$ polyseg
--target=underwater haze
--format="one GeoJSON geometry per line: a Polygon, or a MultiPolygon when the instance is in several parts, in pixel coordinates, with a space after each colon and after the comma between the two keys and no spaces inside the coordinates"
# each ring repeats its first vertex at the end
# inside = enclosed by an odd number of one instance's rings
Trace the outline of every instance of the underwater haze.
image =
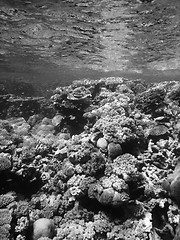
{"type": "Polygon", "coordinates": [[[86,78],[93,79],[98,79],[102,77],[115,76],[125,77],[133,79],[140,78],[148,82],[171,80],[180,80],[180,0],[155,0],[151,2],[142,2],[138,0],[40,0],[0,0],[0,84],[0,88],[5,85],[26,82],[31,84],[34,89],[30,92],[46,95],[49,90],[58,86],[70,84],[73,80],[86,78]]]}

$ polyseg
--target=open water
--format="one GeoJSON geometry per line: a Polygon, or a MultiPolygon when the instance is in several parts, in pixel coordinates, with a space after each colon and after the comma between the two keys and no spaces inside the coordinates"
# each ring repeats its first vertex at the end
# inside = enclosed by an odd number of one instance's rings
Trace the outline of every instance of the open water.
{"type": "Polygon", "coordinates": [[[155,0],[152,2],[141,2],[138,0],[27,0],[0,0],[0,88],[9,82],[28,82],[32,84],[34,88],[42,94],[59,85],[65,85],[71,83],[73,80],[86,78],[93,79],[98,79],[102,77],[115,76],[127,77],[132,79],[141,78],[149,82],[155,81],[172,80],[180,80],[180,0],[155,0]]]}

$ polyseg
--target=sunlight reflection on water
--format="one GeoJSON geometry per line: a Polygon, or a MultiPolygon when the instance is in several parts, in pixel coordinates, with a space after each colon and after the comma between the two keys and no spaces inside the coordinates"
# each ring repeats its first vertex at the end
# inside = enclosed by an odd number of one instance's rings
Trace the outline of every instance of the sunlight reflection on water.
{"type": "Polygon", "coordinates": [[[168,79],[170,75],[177,78],[179,77],[180,61],[180,2],[177,0],[156,0],[151,3],[141,3],[135,0],[93,0],[89,1],[85,0],[66,0],[62,1],[50,0],[39,0],[38,2],[34,0],[2,0],[0,3],[0,28],[1,32],[0,45],[0,64],[1,76],[0,80],[7,79],[11,79],[28,81],[38,85],[40,88],[70,83],[73,79],[90,78],[97,78],[105,76],[129,76],[134,74],[135,79],[139,73],[139,77],[151,79],[151,76],[157,75],[160,80],[168,79]]]}

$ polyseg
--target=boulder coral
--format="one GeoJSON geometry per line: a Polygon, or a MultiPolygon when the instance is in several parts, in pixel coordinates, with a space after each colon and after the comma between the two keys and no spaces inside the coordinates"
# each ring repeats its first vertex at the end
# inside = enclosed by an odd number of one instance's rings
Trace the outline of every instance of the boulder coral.
{"type": "Polygon", "coordinates": [[[39,218],[41,219],[36,220],[33,225],[33,240],[37,240],[42,237],[47,237],[51,239],[52,239],[55,234],[55,227],[53,221],[54,220],[43,218],[39,218]]]}

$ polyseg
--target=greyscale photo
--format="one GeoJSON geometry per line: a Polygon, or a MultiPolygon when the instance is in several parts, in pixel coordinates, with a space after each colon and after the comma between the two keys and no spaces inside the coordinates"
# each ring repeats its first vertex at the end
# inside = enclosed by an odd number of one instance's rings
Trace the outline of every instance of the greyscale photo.
{"type": "Polygon", "coordinates": [[[0,240],[180,240],[180,0],[0,0],[0,240]]]}

